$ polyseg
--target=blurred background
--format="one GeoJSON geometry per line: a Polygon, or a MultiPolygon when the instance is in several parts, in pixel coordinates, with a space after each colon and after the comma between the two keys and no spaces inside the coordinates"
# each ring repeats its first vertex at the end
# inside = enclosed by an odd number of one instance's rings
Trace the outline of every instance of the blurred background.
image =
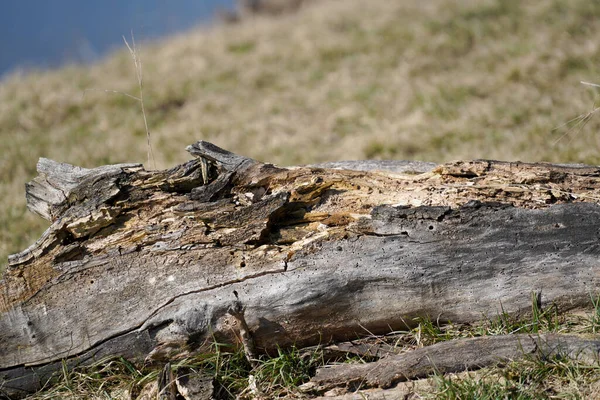
{"type": "Polygon", "coordinates": [[[9,254],[22,250],[35,241],[49,223],[27,212],[23,185],[36,175],[35,165],[40,156],[90,168],[109,163],[132,162],[146,163],[146,133],[138,102],[118,92],[139,95],[134,63],[120,37],[134,30],[143,72],[144,98],[155,159],[147,168],[166,168],[190,159],[184,147],[202,138],[234,152],[281,165],[370,158],[423,160],[437,162],[479,158],[530,161],[600,163],[600,120],[594,113],[598,89],[581,85],[579,81],[600,82],[600,2],[585,0],[368,0],[205,0],[172,2],[151,0],[77,2],[73,0],[44,2],[4,1],[0,7],[1,51],[0,124],[0,270],[9,254]]]}
{"type": "Polygon", "coordinates": [[[0,76],[14,69],[53,68],[69,62],[82,62],[89,63],[97,60],[108,52],[123,46],[122,34],[129,37],[132,30],[140,40],[154,39],[187,30],[200,24],[208,24],[221,13],[234,10],[234,0],[131,0],[125,1],[113,0],[91,1],[69,0],[46,1],[32,0],[4,1],[0,8],[0,76]]]}

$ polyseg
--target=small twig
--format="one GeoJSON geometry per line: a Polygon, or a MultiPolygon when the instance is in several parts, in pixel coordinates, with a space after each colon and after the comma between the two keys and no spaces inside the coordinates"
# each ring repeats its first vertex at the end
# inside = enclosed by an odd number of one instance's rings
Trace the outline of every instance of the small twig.
{"type": "Polygon", "coordinates": [[[258,366],[254,342],[252,336],[245,319],[245,309],[238,297],[238,293],[234,291],[236,299],[231,307],[230,306],[227,312],[238,321],[239,327],[239,332],[246,358],[254,369],[258,366]]]}
{"type": "Polygon", "coordinates": [[[164,367],[160,373],[157,381],[158,389],[157,400],[175,400],[177,393],[175,379],[172,370],[170,362],[168,362],[164,367]]]}

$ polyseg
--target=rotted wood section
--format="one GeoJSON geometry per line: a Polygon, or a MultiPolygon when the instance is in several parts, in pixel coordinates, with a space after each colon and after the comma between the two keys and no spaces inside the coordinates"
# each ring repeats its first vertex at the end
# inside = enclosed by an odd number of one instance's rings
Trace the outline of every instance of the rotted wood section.
{"type": "Polygon", "coordinates": [[[600,210],[599,201],[600,169],[588,166],[512,163],[480,160],[439,165],[410,162],[351,162],[281,168],[230,153],[202,140],[187,149],[196,159],[166,171],[147,171],[136,163],[85,169],[44,159],[38,163],[39,176],[27,185],[28,208],[50,221],[51,226],[33,246],[9,258],[9,266],[0,283],[0,389],[12,394],[34,389],[41,377],[63,359],[76,363],[118,353],[134,360],[164,362],[204,350],[213,339],[237,343],[238,322],[227,312],[237,300],[243,305],[248,328],[259,352],[292,345],[312,345],[405,328],[418,316],[468,323],[504,311],[513,314],[529,311],[533,293],[541,307],[554,303],[561,311],[587,306],[600,281],[599,264],[600,210]]]}

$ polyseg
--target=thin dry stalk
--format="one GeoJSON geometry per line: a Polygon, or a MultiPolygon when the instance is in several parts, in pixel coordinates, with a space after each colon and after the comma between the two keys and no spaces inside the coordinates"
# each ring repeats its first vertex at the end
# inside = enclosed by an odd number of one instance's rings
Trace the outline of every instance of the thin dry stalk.
{"type": "Polygon", "coordinates": [[[102,91],[106,93],[111,93],[120,94],[133,99],[140,102],[140,98],[125,92],[115,90],[105,89],[90,88],[86,88],[84,91],[83,95],[85,98],[85,93],[89,91],[102,91]]]}
{"type": "MultiPolygon", "coordinates": [[[[590,111],[582,114],[570,120],[554,129],[556,130],[574,123],[569,129],[554,142],[554,146],[561,140],[572,132],[576,130],[577,134],[585,127],[595,113],[600,110],[600,107],[597,107],[595,103],[590,111]]],[[[600,85],[584,81],[580,81],[581,84],[597,88],[600,88],[600,85]]]]}
{"type": "Polygon", "coordinates": [[[89,91],[102,91],[106,93],[114,93],[123,95],[139,102],[141,108],[147,140],[147,155],[148,167],[149,167],[152,159],[153,168],[156,169],[156,164],[151,144],[149,127],[148,125],[143,95],[143,79],[142,64],[135,41],[133,31],[131,31],[132,44],[130,45],[124,36],[123,37],[124,42],[128,49],[133,59],[135,67],[139,90],[139,97],[125,92],[114,90],[106,89],[88,88],[83,91],[83,97],[89,91]]]}
{"type": "Polygon", "coordinates": [[[150,161],[152,157],[152,159],[154,168],[156,169],[156,165],[151,144],[150,137],[150,133],[148,125],[143,96],[143,82],[142,63],[138,53],[133,32],[132,30],[131,35],[131,40],[132,44],[130,45],[124,35],[123,40],[129,51],[133,59],[135,67],[139,90],[139,98],[138,98],[141,108],[145,129],[147,137],[148,159],[148,165],[150,165],[150,161]]]}

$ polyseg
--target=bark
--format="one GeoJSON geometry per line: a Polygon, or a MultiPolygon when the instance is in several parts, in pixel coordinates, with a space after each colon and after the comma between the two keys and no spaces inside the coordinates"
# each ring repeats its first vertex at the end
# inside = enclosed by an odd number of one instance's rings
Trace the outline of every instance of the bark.
{"type": "Polygon", "coordinates": [[[396,162],[361,162],[282,168],[238,156],[203,141],[187,148],[197,158],[167,171],[146,171],[136,163],[84,169],[43,159],[38,164],[39,176],[27,185],[28,208],[52,222],[50,228],[27,251],[11,256],[0,287],[0,391],[32,390],[64,358],[70,365],[112,355],[161,363],[204,350],[211,340],[236,343],[240,329],[228,310],[241,306],[257,352],[293,345],[311,345],[411,327],[415,317],[424,316],[461,323],[495,316],[502,310],[511,314],[529,311],[532,291],[542,307],[554,303],[561,311],[587,306],[600,281],[598,266],[600,207],[596,204],[600,173],[597,167],[481,161],[459,162],[436,166],[426,163],[396,162]]]}

